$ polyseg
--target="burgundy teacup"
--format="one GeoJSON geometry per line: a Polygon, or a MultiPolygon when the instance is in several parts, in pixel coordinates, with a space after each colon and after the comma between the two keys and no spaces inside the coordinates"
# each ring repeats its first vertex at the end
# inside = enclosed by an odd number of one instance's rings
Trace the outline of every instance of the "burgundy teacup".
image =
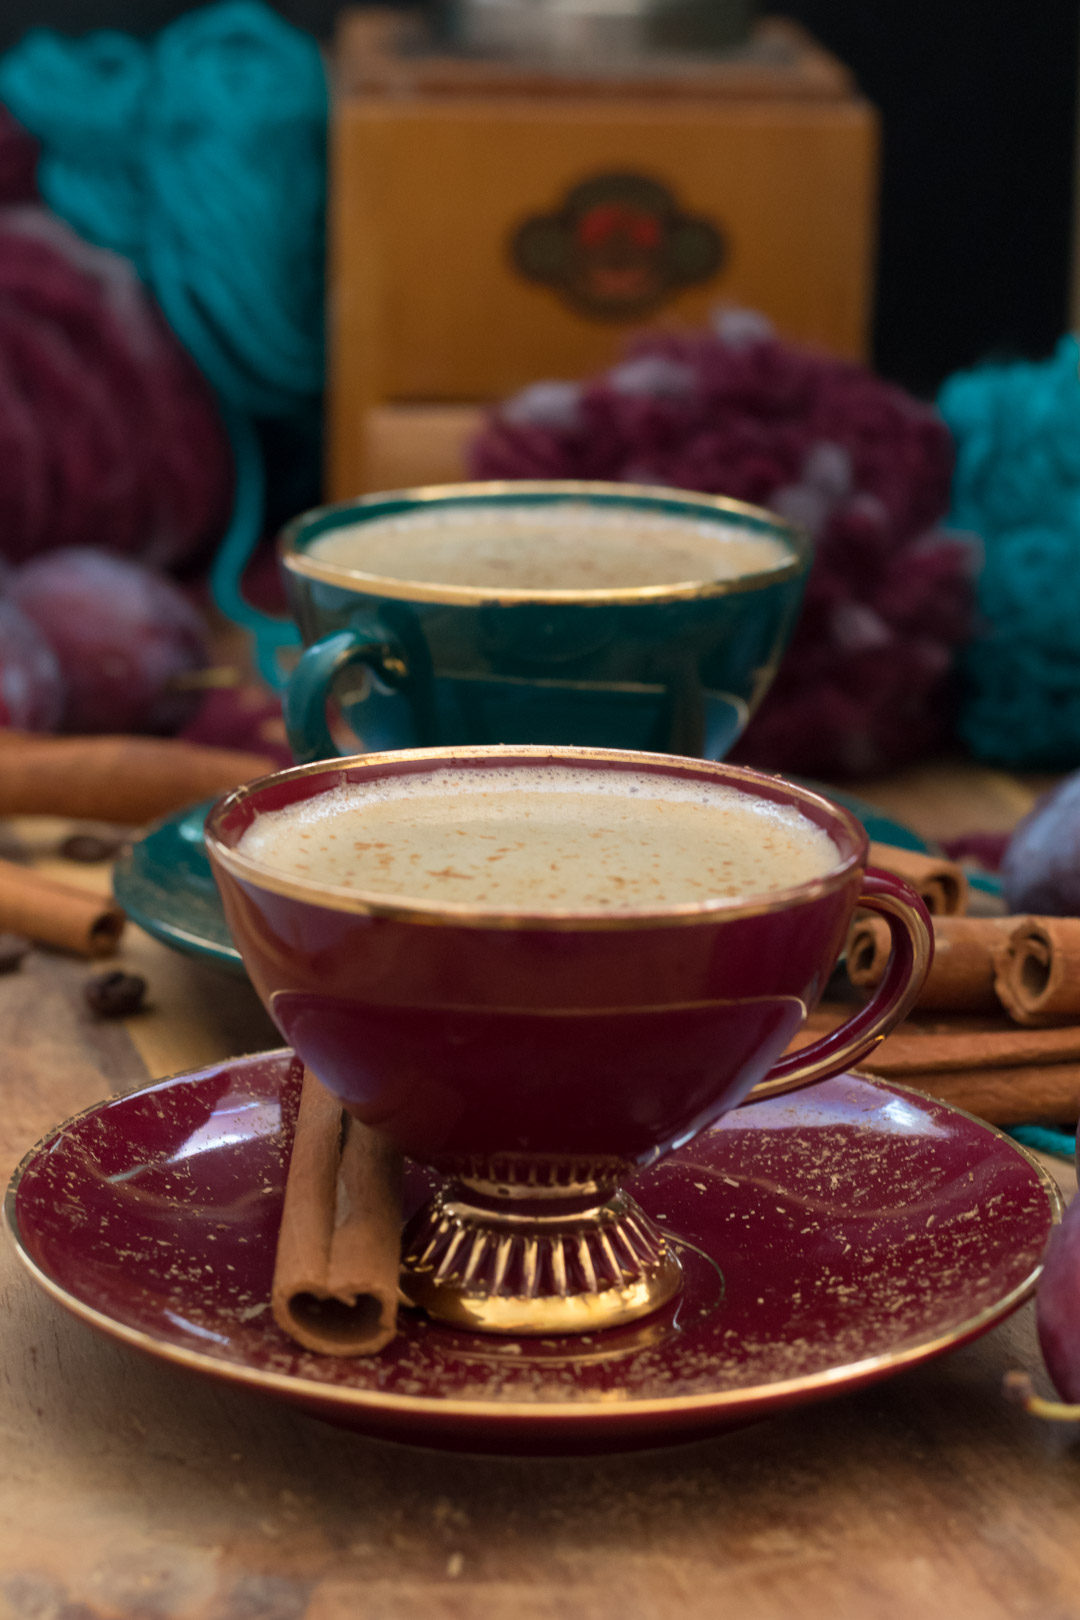
{"type": "Polygon", "coordinates": [[[258,992],[286,1039],[345,1107],[448,1180],[404,1234],[403,1287],[411,1299],[446,1320],[488,1331],[553,1333],[614,1325],[654,1309],[678,1290],[681,1272],[672,1244],[619,1187],[623,1181],[739,1104],[806,1085],[861,1061],[911,1006],[930,962],[933,938],[922,902],[897,878],[865,867],[868,837],[852,815],[809,790],[747,769],[688,758],[616,751],[515,746],[399,751],[296,767],[234,791],[211,811],[205,837],[232,934],[258,992]],[[858,906],[884,915],[893,934],[893,958],[878,991],[840,1029],[788,1056],[782,1055],[820,997],[858,906]],[[311,874],[311,839],[325,852],[331,789],[368,819],[341,836],[368,863],[363,881],[341,881],[349,862],[311,874]],[[737,825],[734,879],[710,840],[720,807],[737,825]],[[516,792],[528,825],[476,818],[500,809],[499,793],[516,792]]]}

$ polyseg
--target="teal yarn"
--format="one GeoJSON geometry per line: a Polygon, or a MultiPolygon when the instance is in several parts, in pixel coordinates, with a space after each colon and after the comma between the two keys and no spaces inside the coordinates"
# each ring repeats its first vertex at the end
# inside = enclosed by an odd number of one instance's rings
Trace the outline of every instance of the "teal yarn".
{"type": "Polygon", "coordinates": [[[1077,1142],[1076,1134],[1038,1125],[1018,1125],[1010,1128],[1008,1134],[1023,1145],[1031,1149],[1070,1160],[1075,1158],[1077,1142]]]}
{"type": "Polygon", "coordinates": [[[977,588],[977,628],[961,665],[966,689],[959,719],[960,734],[977,758],[1014,767],[1068,769],[1080,765],[1080,346],[1072,336],[1064,338],[1049,361],[986,365],[948,379],[937,402],[957,444],[950,522],[982,535],[986,555],[977,588]]]}
{"type": "Polygon", "coordinates": [[[44,200],[83,237],[128,256],[153,293],[168,323],[217,393],[235,458],[236,494],[231,525],[219,548],[210,583],[219,607],[256,633],[260,666],[277,680],[276,647],[296,640],[293,628],[256,611],[242,598],[239,579],[262,531],[265,472],[252,422],[318,411],[323,379],[323,250],[327,89],[319,47],[259,0],[225,0],[176,19],[148,43],[108,30],[75,41],[48,30],[33,30],[0,61],[0,99],[42,145],[37,181],[44,200]]]}
{"type": "Polygon", "coordinates": [[[978,758],[1004,765],[1069,769],[1080,762],[1080,528],[1029,528],[1021,528],[988,539],[985,560],[977,588],[981,627],[964,654],[962,666],[967,692],[959,720],[961,735],[978,758]]]}

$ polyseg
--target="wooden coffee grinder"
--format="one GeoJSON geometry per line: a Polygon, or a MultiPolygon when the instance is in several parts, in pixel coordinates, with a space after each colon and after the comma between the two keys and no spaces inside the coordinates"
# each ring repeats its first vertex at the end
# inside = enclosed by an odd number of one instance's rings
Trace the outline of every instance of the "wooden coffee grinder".
{"type": "Polygon", "coordinates": [[[328,498],[464,477],[464,450],[485,406],[536,380],[586,376],[614,362],[630,332],[652,326],[700,326],[725,302],[764,312],[784,336],[855,358],[865,355],[875,224],[877,128],[874,110],[855,90],[845,69],[792,24],[733,17],[745,0],[459,0],[449,13],[347,10],[340,24],[334,59],[329,327],[328,498]]]}

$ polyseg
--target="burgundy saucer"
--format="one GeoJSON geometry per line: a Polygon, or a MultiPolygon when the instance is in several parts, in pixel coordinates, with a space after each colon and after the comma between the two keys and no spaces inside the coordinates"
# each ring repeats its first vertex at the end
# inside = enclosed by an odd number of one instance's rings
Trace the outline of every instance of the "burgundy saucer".
{"type": "MultiPolygon", "coordinates": [[[[650,1319],[586,1338],[502,1340],[454,1332],[405,1311],[398,1338],[377,1358],[346,1360],[303,1353],[273,1326],[267,1304],[300,1071],[291,1052],[241,1058],[97,1105],[53,1133],[26,1156],[8,1191],[4,1212],[22,1259],[41,1286],[90,1325],[167,1361],[276,1395],[330,1421],[400,1441],[475,1451],[572,1451],[668,1443],[743,1424],[793,1404],[848,1390],[945,1351],[987,1330],[1029,1296],[1060,1201],[1052,1181],[1015,1142],[963,1113],[893,1085],[846,1076],[737,1112],[638,1179],[634,1196],[679,1238],[686,1279],[683,1295],[650,1319]]],[[[406,1198],[414,1208],[429,1189],[426,1173],[410,1168],[406,1198]]]]}

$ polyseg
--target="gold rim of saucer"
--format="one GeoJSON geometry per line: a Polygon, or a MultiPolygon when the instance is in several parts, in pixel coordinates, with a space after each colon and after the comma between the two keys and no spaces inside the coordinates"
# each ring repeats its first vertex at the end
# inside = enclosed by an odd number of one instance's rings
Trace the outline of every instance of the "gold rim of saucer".
{"type": "Polygon", "coordinates": [[[674,602],[738,594],[785,581],[805,571],[813,553],[807,531],[765,509],[727,497],[691,493],[663,486],[578,480],[526,481],[522,480],[430,485],[381,492],[315,508],[294,518],[279,534],[278,553],[281,564],[292,573],[325,583],[349,587],[392,600],[478,606],[487,604],[588,605],[674,602]],[[725,580],[675,582],[671,584],[603,589],[535,589],[484,587],[406,581],[312,558],[300,542],[315,525],[320,533],[337,526],[330,521],[336,514],[359,513],[390,501],[411,502],[417,508],[440,503],[466,504],[490,497],[505,502],[518,498],[527,500],[546,495],[557,499],[583,499],[619,507],[634,501],[712,519],[738,519],[787,543],[794,555],[775,567],[725,580]]]}
{"type": "MultiPolygon", "coordinates": [[[[235,1386],[325,1401],[329,1398],[344,1408],[414,1416],[445,1414],[466,1419],[517,1418],[539,1422],[588,1420],[617,1428],[628,1411],[642,1416],[721,1411],[732,1406],[774,1405],[804,1393],[827,1390],[837,1376],[832,1367],[774,1382],[685,1395],[633,1397],[617,1401],[518,1401],[389,1393],[375,1389],[355,1389],[293,1374],[269,1372],[164,1341],[151,1332],[115,1319],[56,1282],[31,1254],[19,1226],[16,1205],[20,1181],[46,1145],[96,1111],[133,1093],[120,1091],[86,1105],[49,1130],[23,1156],[10,1177],[0,1212],[22,1267],[43,1291],[74,1316],[113,1340],[137,1348],[159,1360],[196,1371],[235,1386]]],[[[948,1328],[931,1331],[900,1348],[876,1352],[845,1369],[866,1380],[889,1374],[962,1344],[1003,1319],[1033,1294],[1044,1265],[1040,1258],[1029,1274],[1005,1295],[948,1328]]],[[[1066,1202],[1057,1182],[1034,1154],[1005,1131],[965,1109],[928,1096],[914,1087],[867,1073],[854,1076],[887,1092],[904,1092],[971,1121],[1019,1155],[1033,1171],[1050,1208],[1052,1227],[1060,1223],[1066,1202]]],[[[143,1093],[206,1071],[179,1071],[138,1088],[143,1093]]],[[[291,1053],[291,1048],[278,1048],[258,1056],[272,1057],[291,1053]]]]}
{"type": "Polygon", "coordinates": [[[767,915],[809,903],[842,887],[866,858],[870,839],[853,813],[812,790],[781,777],[722,762],[613,749],[495,744],[389,751],[318,761],[274,773],[237,787],[212,806],[205,823],[204,840],[209,856],[239,881],[272,893],[343,912],[429,925],[511,930],[558,931],[617,931],[684,926],[767,915]],[[498,762],[545,760],[553,764],[592,761],[631,764],[658,775],[677,775],[780,786],[800,803],[816,806],[843,825],[853,840],[853,851],[818,879],[753,900],[709,899],[664,907],[618,911],[556,910],[537,912],[485,909],[458,902],[422,901],[285,877],[243,855],[223,841],[216,828],[233,811],[263,790],[270,781],[327,774],[327,788],[345,783],[348,771],[414,762],[451,763],[464,759],[486,759],[498,762]]]}

